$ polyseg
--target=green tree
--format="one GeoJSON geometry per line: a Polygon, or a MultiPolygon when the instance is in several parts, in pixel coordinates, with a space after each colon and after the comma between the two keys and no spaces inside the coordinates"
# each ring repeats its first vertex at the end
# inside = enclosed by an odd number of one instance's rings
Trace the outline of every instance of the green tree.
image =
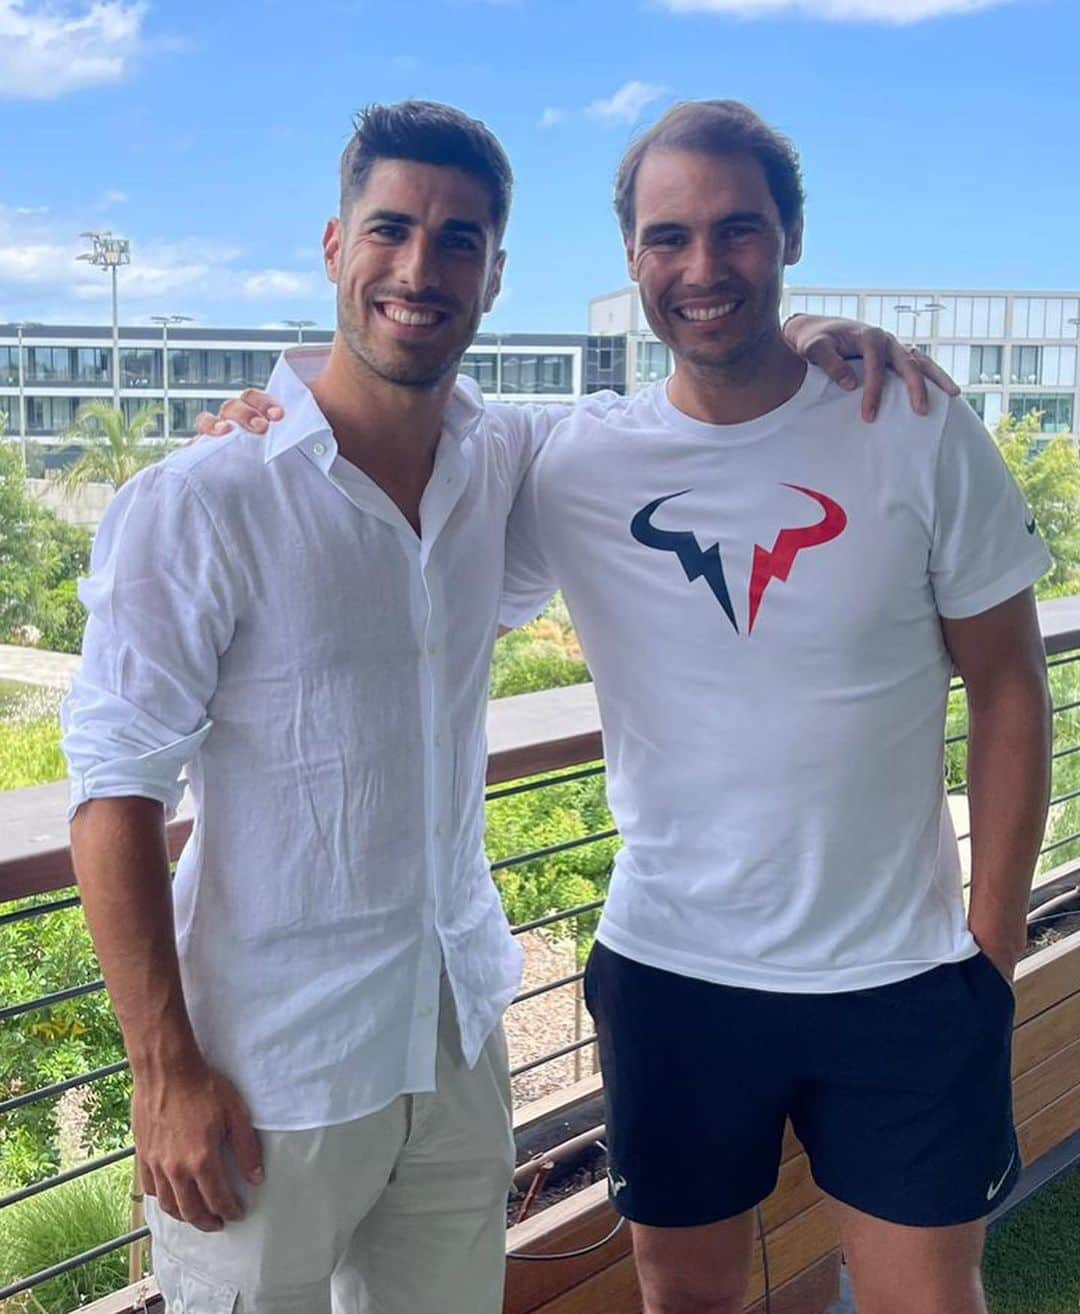
{"type": "Polygon", "coordinates": [[[87,569],[91,536],[84,530],[68,525],[40,505],[28,491],[20,456],[13,444],[0,441],[0,643],[19,639],[17,632],[28,626],[40,631],[42,645],[64,651],[78,651],[85,615],[74,591],[74,580],[87,569]]]}
{"type": "Polygon", "coordinates": [[[101,401],[89,401],[81,407],[72,426],[63,437],[85,445],[84,454],[61,473],[59,483],[66,491],[75,492],[89,483],[109,483],[117,490],[143,468],[161,459],[169,451],[169,444],[146,442],[163,408],[158,402],[142,407],[129,422],[122,410],[101,401]]]}
{"type": "Polygon", "coordinates": [[[1053,569],[1036,585],[1037,596],[1045,598],[1080,592],[1080,449],[1072,435],[1059,434],[1044,442],[1040,427],[1040,413],[1032,412],[1020,419],[1004,415],[995,430],[995,438],[1006,462],[1022,490],[1054,562],[1053,569]]]}

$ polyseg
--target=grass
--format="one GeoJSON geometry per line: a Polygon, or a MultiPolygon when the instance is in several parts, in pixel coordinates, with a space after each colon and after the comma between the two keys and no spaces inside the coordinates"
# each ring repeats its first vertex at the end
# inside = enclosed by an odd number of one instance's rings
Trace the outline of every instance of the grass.
{"type": "Polygon", "coordinates": [[[60,732],[58,713],[61,696],[58,691],[0,681],[0,791],[19,789],[60,780],[66,775],[66,765],[60,749],[60,732]]]}
{"type": "MultiPolygon", "coordinates": [[[[130,1231],[132,1164],[124,1163],[94,1172],[0,1212],[0,1285],[31,1275],[130,1231]]],[[[1,1303],[0,1314],[64,1314],[121,1288],[128,1283],[128,1254],[126,1248],[1,1303]]]]}
{"type": "Polygon", "coordinates": [[[989,1234],[983,1275],[990,1314],[1078,1314],[1080,1303],[1080,1167],[1027,1202],[989,1234]]]}

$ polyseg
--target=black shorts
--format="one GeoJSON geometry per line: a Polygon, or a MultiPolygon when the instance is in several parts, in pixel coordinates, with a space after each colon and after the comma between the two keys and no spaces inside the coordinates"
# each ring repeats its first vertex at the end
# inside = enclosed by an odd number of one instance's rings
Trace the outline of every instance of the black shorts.
{"type": "Polygon", "coordinates": [[[652,1226],[696,1226],[736,1216],[764,1200],[776,1186],[787,1117],[809,1155],[814,1180],[827,1194],[861,1211],[889,1221],[915,1226],[946,1226],[971,1221],[990,1214],[1013,1188],[1021,1166],[1013,1121],[1010,1065],[1014,998],[1009,984],[984,954],[936,968],[895,984],[831,994],[774,993],[714,984],[640,964],[595,944],[585,978],[586,1003],[596,1023],[606,1093],[610,1196],[614,1207],[628,1219],[652,1226]]]}

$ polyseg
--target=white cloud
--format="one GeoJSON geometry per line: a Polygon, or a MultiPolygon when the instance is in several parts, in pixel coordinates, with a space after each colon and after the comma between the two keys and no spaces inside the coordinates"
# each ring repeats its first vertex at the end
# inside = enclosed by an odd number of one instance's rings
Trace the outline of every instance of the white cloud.
{"type": "Polygon", "coordinates": [[[589,117],[614,123],[634,124],[640,117],[645,108],[663,95],[666,87],[634,80],[626,83],[608,98],[594,101],[584,111],[589,117]]]}
{"type": "Polygon", "coordinates": [[[102,194],[100,202],[101,208],[107,208],[112,206],[125,204],[128,200],[128,196],[125,192],[118,190],[108,190],[102,194]]]}
{"type": "Polygon", "coordinates": [[[254,300],[265,299],[293,299],[312,295],[320,288],[322,280],[318,280],[312,273],[267,269],[246,275],[242,280],[241,289],[244,296],[254,300]]]}
{"type": "Polygon", "coordinates": [[[143,46],[143,23],[148,6],[143,0],[93,0],[89,3],[45,3],[40,0],[0,0],[0,99],[54,99],[87,87],[120,82],[128,75],[143,46]]]}
{"type": "Polygon", "coordinates": [[[747,18],[798,16],[834,21],[860,21],[904,25],[948,15],[970,14],[1020,0],[659,0],[664,7],[675,13],[711,13],[747,18]]]}
{"type": "Polygon", "coordinates": [[[539,121],[540,128],[550,128],[565,121],[569,117],[566,111],[561,109],[549,107],[545,109],[539,121]]]}
{"type": "MultiPolygon", "coordinates": [[[[131,264],[119,272],[121,316],[125,323],[155,313],[205,314],[216,303],[236,302],[265,303],[268,309],[329,298],[333,291],[317,271],[253,267],[243,247],[200,238],[143,241],[132,238],[131,264]]],[[[12,316],[50,320],[103,321],[108,317],[111,282],[105,272],[75,258],[90,246],[76,235],[88,225],[84,216],[57,217],[0,206],[0,320],[12,316]]]]}

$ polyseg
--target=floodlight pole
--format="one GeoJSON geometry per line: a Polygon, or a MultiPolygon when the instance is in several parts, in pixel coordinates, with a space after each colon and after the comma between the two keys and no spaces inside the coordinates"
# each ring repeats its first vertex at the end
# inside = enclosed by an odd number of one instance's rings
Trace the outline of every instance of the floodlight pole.
{"type": "Polygon", "coordinates": [[[303,335],[304,328],[309,327],[314,327],[316,322],[309,319],[287,319],[283,321],[284,324],[297,330],[297,341],[298,345],[302,345],[304,340],[303,335]]]}
{"type": "Polygon", "coordinates": [[[151,316],[151,321],[161,325],[162,329],[163,399],[163,435],[166,442],[170,439],[169,381],[168,350],[168,329],[170,324],[178,324],[192,322],[192,317],[184,315],[173,314],[151,316]]]}
{"type": "Polygon", "coordinates": [[[91,252],[80,254],[77,259],[110,271],[112,286],[112,347],[113,403],[116,410],[120,410],[120,387],[117,271],[119,267],[130,263],[130,242],[126,239],[114,237],[109,230],[83,232],[81,236],[91,238],[93,245],[91,252]]]}

